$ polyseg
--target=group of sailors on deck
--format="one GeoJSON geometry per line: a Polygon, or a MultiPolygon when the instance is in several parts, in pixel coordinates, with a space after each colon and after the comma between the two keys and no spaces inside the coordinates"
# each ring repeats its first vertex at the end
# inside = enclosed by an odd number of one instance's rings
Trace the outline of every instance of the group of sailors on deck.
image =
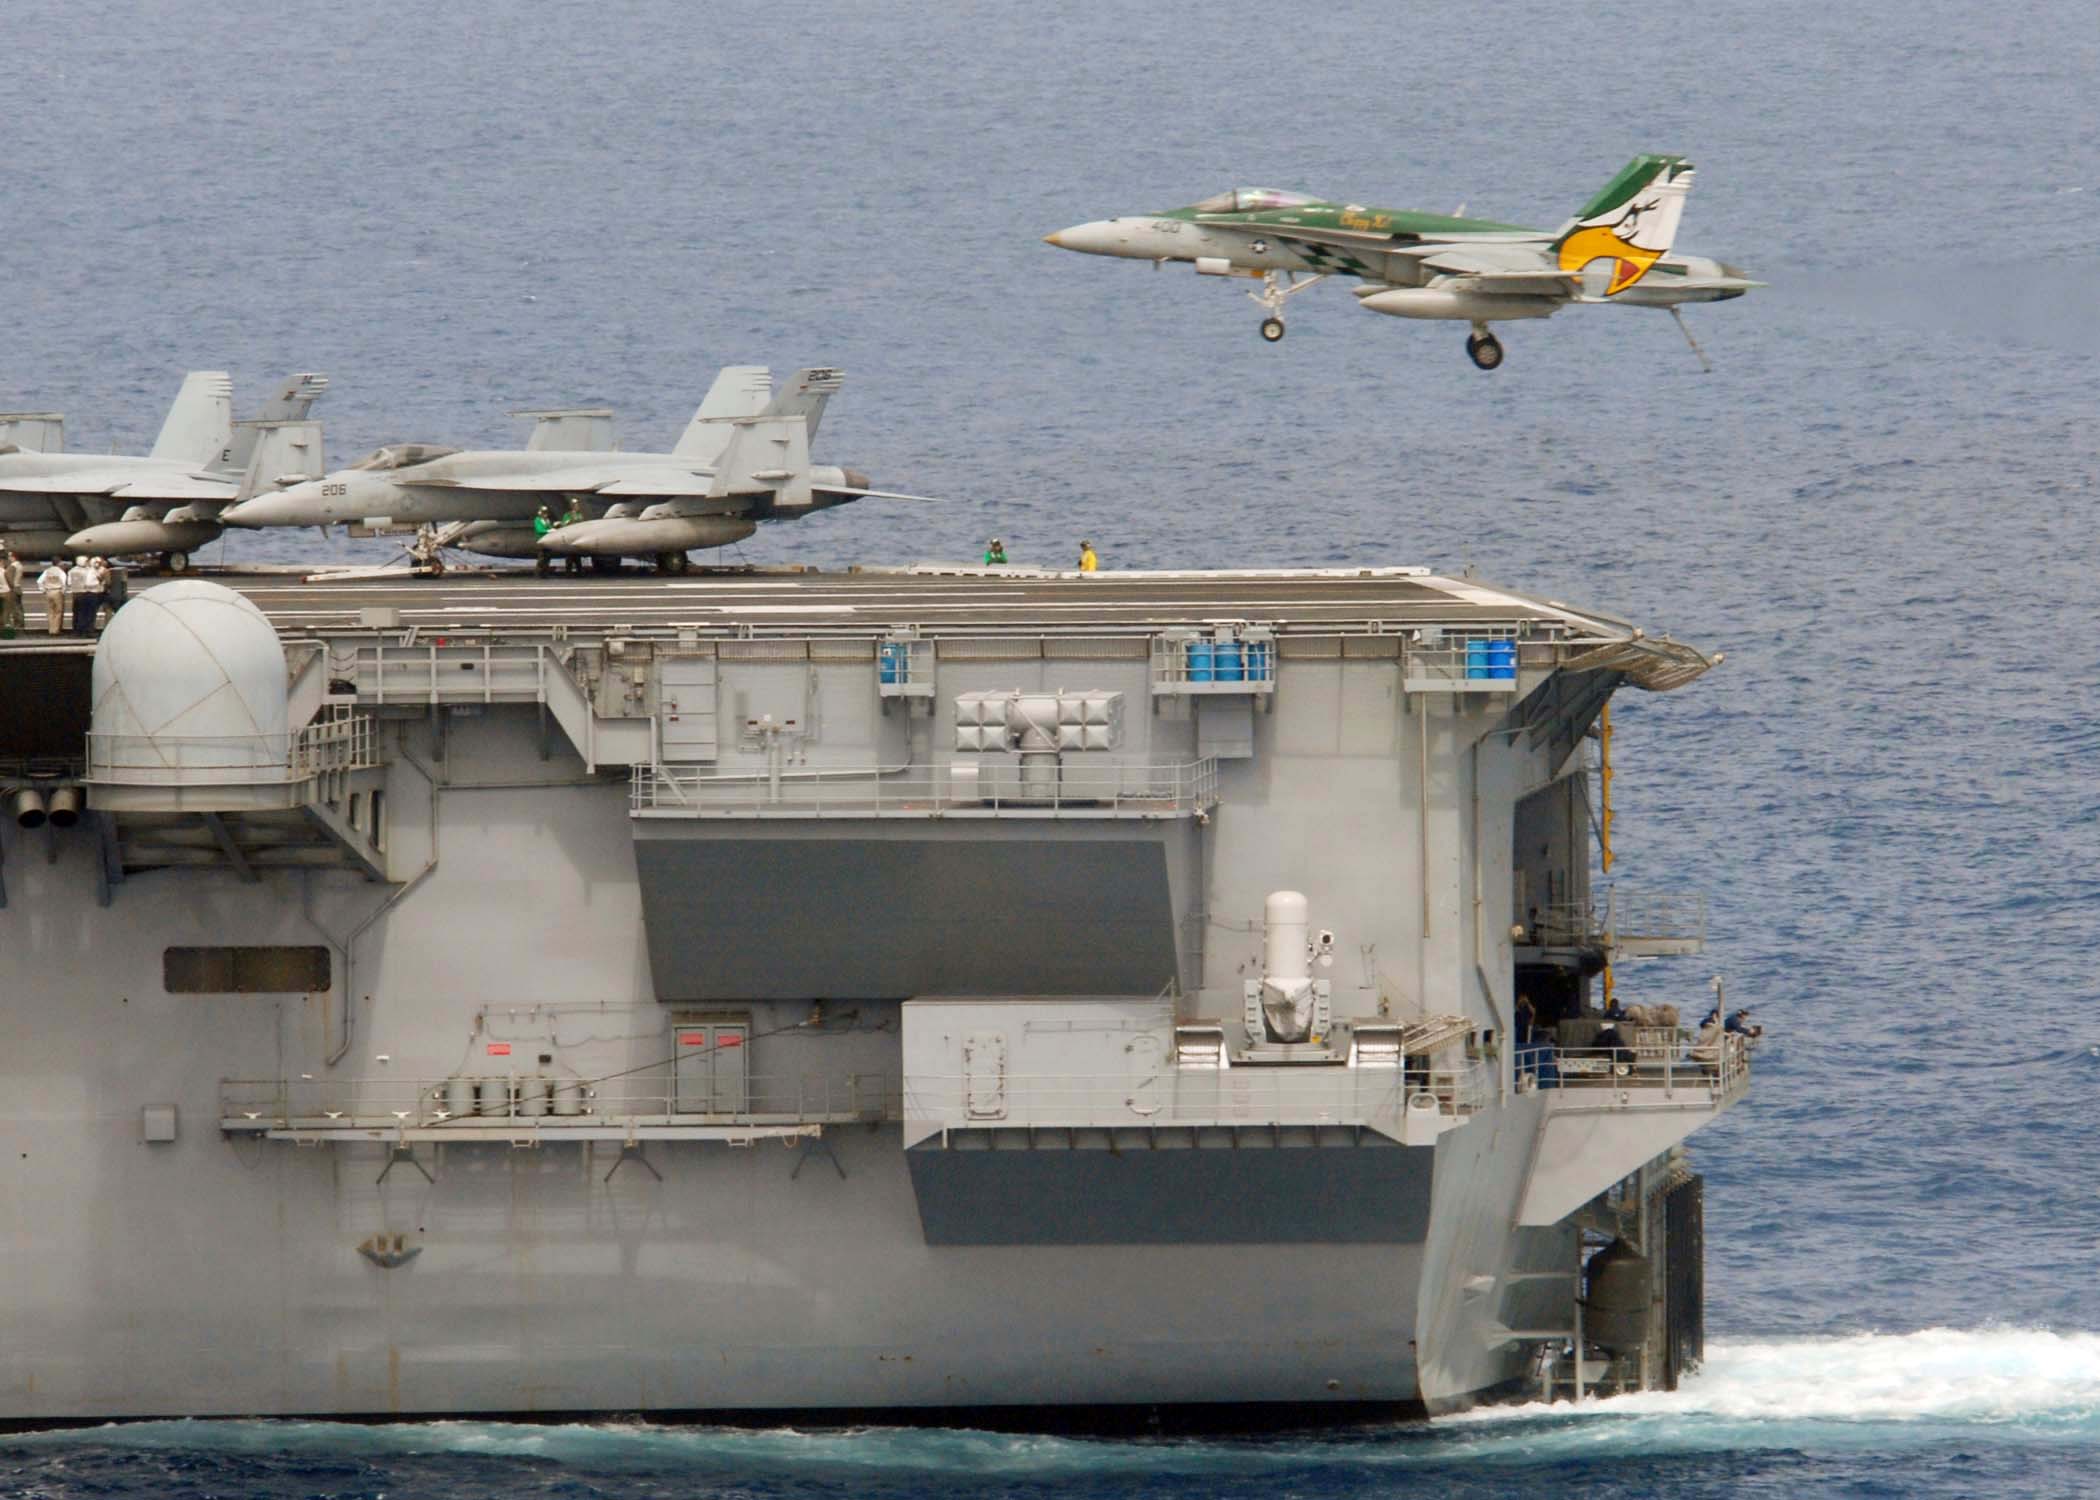
{"type": "Polygon", "coordinates": [[[0,633],[9,634],[26,630],[26,601],[32,586],[43,602],[47,634],[61,634],[69,600],[71,605],[71,632],[80,635],[95,634],[102,609],[107,606],[113,614],[127,599],[127,574],[100,557],[76,556],[71,567],[55,557],[32,581],[24,565],[4,542],[0,540],[0,633]]]}

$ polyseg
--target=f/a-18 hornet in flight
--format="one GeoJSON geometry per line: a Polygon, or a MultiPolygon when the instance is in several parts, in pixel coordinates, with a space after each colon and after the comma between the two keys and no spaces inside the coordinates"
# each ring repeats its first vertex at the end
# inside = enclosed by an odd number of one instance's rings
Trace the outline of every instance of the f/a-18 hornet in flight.
{"type": "Polygon", "coordinates": [[[1270,343],[1284,338],[1284,302],[1331,276],[1352,276],[1364,283],[1353,291],[1365,308],[1397,317],[1470,322],[1467,353],[1481,370],[1498,368],[1505,352],[1490,326],[1497,321],[1548,317],[1571,304],[1614,304],[1666,308],[1698,352],[1678,309],[1684,303],[1729,300],[1761,284],[1720,260],[1670,253],[1695,170],[1682,156],[1637,156],[1558,231],[1543,231],[1481,219],[1375,208],[1260,188],[1225,192],[1185,208],[1079,224],[1045,236],[1054,247],[1146,261],[1192,261],[1198,274],[1259,279],[1263,287],[1248,295],[1268,312],[1260,331],[1270,343]]]}
{"type": "Polygon", "coordinates": [[[232,383],[226,372],[204,371],[187,374],[148,456],[68,454],[63,451],[63,417],[55,413],[0,413],[0,537],[21,555],[94,554],[113,556],[160,553],[169,572],[185,571],[190,553],[221,535],[220,512],[261,483],[294,481],[321,473],[320,425],[304,419],[329,382],[317,373],[291,375],[251,422],[232,421],[232,383]]]}
{"type": "Polygon", "coordinates": [[[661,572],[685,572],[688,550],[728,545],[750,536],[760,522],[790,519],[863,498],[921,499],[872,489],[865,474],[810,462],[809,450],[828,400],[844,381],[840,370],[803,369],[776,395],[766,367],[725,367],[669,454],[599,451],[597,424],[610,422],[607,411],[533,413],[539,420],[594,434],[589,451],[558,447],[536,435],[528,449],[468,451],[417,443],[385,446],[351,467],[242,501],[222,516],[229,525],[253,527],[355,525],[392,530],[430,523],[466,523],[447,543],[483,555],[511,557],[591,557],[615,568],[622,556],[652,558],[661,572]],[[585,516],[537,537],[533,523],[542,506],[560,515],[573,499],[585,516]]]}

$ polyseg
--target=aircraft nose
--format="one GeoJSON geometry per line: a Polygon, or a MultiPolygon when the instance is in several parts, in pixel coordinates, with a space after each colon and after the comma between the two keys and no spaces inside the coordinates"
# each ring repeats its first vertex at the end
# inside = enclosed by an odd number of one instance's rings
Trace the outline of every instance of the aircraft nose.
{"type": "Polygon", "coordinates": [[[1120,231],[1114,219],[1080,224],[1059,230],[1045,237],[1045,242],[1056,247],[1083,253],[1112,255],[1122,253],[1128,237],[1120,231]]]}
{"type": "Polygon", "coordinates": [[[296,498],[305,486],[296,486],[276,494],[260,495],[236,503],[220,513],[218,519],[225,524],[238,527],[260,527],[278,523],[286,516],[288,504],[296,498]]]}

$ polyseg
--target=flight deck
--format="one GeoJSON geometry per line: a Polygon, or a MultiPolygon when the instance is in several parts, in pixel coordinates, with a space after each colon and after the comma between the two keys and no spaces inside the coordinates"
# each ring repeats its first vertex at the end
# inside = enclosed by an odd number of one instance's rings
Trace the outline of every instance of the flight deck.
{"type": "MultiPolygon", "coordinates": [[[[517,568],[456,571],[433,577],[364,569],[254,568],[196,572],[247,596],[286,637],[397,625],[425,630],[637,632],[887,628],[915,625],[928,630],[1149,628],[1245,620],[1285,628],[1409,628],[1526,622],[1618,637],[1638,634],[1623,620],[1420,568],[1079,572],[924,564],[828,572],[798,568],[716,570],[669,578],[640,573],[538,576],[517,568]]],[[[45,645],[53,639],[31,630],[13,645],[45,645]]]]}

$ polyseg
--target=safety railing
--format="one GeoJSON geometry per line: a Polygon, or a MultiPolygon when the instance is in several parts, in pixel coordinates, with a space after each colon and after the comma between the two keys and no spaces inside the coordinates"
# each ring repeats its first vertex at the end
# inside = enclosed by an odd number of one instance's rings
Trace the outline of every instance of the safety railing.
{"type": "Polygon", "coordinates": [[[226,1079],[220,1085],[221,1128],[364,1131],[399,1127],[420,1129],[523,1125],[542,1130],[627,1125],[742,1125],[815,1124],[894,1120],[901,1116],[897,1076],[877,1073],[748,1076],[726,1071],[682,1080],[664,1068],[631,1077],[590,1079],[571,1074],[499,1074],[346,1080],[226,1079]]]}
{"type": "Polygon", "coordinates": [[[373,731],[370,716],[350,715],[315,722],[297,731],[245,735],[131,734],[88,733],[87,740],[87,780],[106,784],[163,785],[247,785],[301,781],[327,771],[356,769],[373,765],[373,731]]]}
{"type": "Polygon", "coordinates": [[[1028,766],[1015,756],[985,756],[980,760],[894,770],[864,767],[783,770],[775,774],[722,775],[683,766],[637,766],[631,782],[631,810],[636,816],[821,818],[828,817],[1188,817],[1217,804],[1217,761],[1209,757],[1189,763],[1113,763],[1091,752],[1077,752],[1049,765],[1028,766]]]}
{"type": "Polygon", "coordinates": [[[1489,628],[1465,632],[1445,632],[1436,640],[1410,641],[1405,651],[1404,687],[1409,692],[1455,692],[1514,693],[1518,687],[1519,647],[1514,630],[1489,628]]]}
{"type": "Polygon", "coordinates": [[[1524,923],[1530,942],[1547,947],[1590,946],[1638,955],[1693,954],[1703,948],[1706,935],[1707,911],[1705,893],[1615,886],[1606,890],[1601,908],[1594,902],[1560,903],[1527,911],[1524,923]]]}
{"type": "Polygon", "coordinates": [[[1702,1040],[1690,1033],[1670,1028],[1636,1028],[1621,1047],[1560,1048],[1542,1044],[1518,1047],[1515,1062],[1518,1089],[1569,1090],[1568,1104],[1601,1108],[1683,1108],[1689,1098],[1717,1106],[1733,1101],[1747,1091],[1751,1069],[1751,1037],[1729,1032],[1702,1040]]]}
{"type": "Polygon", "coordinates": [[[949,1128],[1182,1126],[1357,1125],[1396,1118],[1405,1101],[1402,1075],[1394,1069],[1225,1068],[1186,1071],[1171,1068],[1131,1075],[1028,1075],[912,1076],[905,1081],[904,1106],[906,1118],[949,1128]]]}
{"type": "Polygon", "coordinates": [[[1152,638],[1150,686],[1154,694],[1265,694],[1273,692],[1277,657],[1275,642],[1271,634],[1239,635],[1227,631],[1214,635],[1193,635],[1178,632],[1152,638]]]}

